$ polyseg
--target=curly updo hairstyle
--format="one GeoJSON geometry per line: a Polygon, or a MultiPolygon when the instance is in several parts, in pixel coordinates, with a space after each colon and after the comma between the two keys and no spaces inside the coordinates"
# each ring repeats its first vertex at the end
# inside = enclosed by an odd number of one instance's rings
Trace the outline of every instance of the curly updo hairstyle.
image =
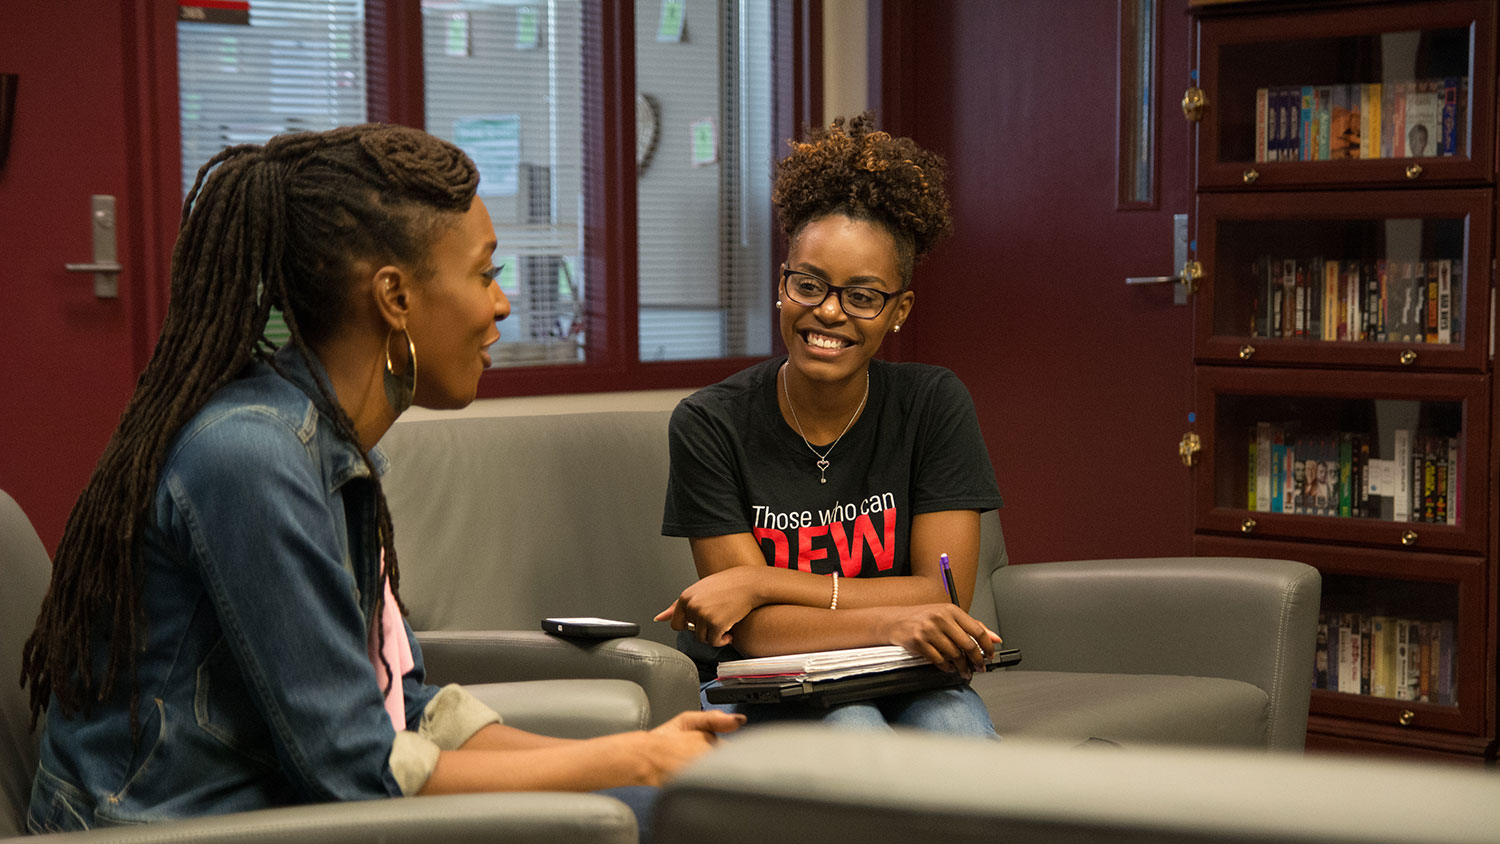
{"type": "MultiPolygon", "coordinates": [[[[221,388],[257,359],[279,369],[266,329],[273,307],[283,314],[292,346],[311,361],[311,346],[330,335],[348,316],[357,260],[405,264],[419,280],[431,274],[431,243],[445,227],[455,225],[474,200],[479,177],[474,164],[459,148],[416,129],[368,123],[334,130],[280,135],[266,143],[229,146],[204,165],[187,195],[172,263],[169,307],[156,348],[89,482],[71,512],[54,560],[53,577],[34,631],[23,649],[23,683],[30,686],[33,724],[54,695],[63,715],[70,715],[112,695],[122,674],[134,688],[136,661],[144,638],[142,549],[163,459],[178,430],[221,388]],[[107,660],[94,662],[93,646],[108,640],[107,660]]],[[[399,606],[399,576],[390,516],[377,473],[370,467],[386,573],[399,606]]],[[[346,441],[360,445],[353,423],[324,383],[319,378],[320,409],[346,441]]],[[[385,590],[375,590],[365,608],[371,621],[379,618],[385,590]]],[[[133,726],[138,699],[130,696],[133,726]]]]}
{"type": "Polygon", "coordinates": [[[783,230],[791,243],[808,223],[834,213],[882,225],[895,239],[902,286],[910,285],[913,265],[952,229],[949,201],[944,188],[947,164],[939,154],[920,148],[912,139],[895,137],[874,127],[874,114],[868,111],[851,119],[835,118],[829,127],[812,130],[803,140],[790,142],[792,153],[778,163],[772,194],[783,230]]]}

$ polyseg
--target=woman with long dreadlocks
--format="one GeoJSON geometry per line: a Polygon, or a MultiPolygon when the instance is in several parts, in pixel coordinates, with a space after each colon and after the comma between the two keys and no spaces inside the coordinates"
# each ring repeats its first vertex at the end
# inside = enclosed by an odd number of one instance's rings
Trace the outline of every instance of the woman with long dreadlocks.
{"type": "Polygon", "coordinates": [[[401,616],[397,559],[376,443],[408,405],[450,409],[470,403],[509,304],[494,282],[494,234],[471,161],[457,148],[415,129],[367,124],[228,148],[204,165],[188,195],[172,266],[171,304],[156,350],[64,532],[46,599],[22,659],[34,716],[48,715],[27,825],[36,832],[205,815],[282,805],[461,791],[617,789],[635,809],[649,808],[650,792],[617,788],[657,784],[740,722],[724,713],[689,712],[655,730],[574,742],[537,736],[502,725],[497,715],[459,688],[426,686],[420,650],[401,616]],[[274,351],[264,333],[272,307],[283,313],[292,340],[274,351]]]}

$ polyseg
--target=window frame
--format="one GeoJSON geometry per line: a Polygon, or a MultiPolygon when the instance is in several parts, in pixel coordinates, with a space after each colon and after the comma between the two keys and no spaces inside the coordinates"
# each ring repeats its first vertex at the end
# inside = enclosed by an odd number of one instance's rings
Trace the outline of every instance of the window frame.
{"type": "MultiPolygon", "coordinates": [[[[590,0],[585,4],[586,108],[601,119],[588,121],[584,169],[606,175],[589,183],[583,259],[589,284],[585,292],[588,315],[586,361],[578,364],[521,366],[490,369],[481,376],[478,398],[697,387],[715,382],[763,358],[758,356],[699,360],[643,362],[639,360],[634,106],[635,80],[635,0],[590,0]]],[[[421,0],[366,0],[367,111],[369,120],[424,127],[425,117],[421,0]]],[[[784,155],[784,142],[805,125],[821,120],[821,0],[773,0],[773,157],[784,155]]],[[[180,155],[175,2],[160,0],[149,6],[155,17],[143,23],[155,36],[142,39],[156,48],[147,59],[158,96],[151,128],[160,162],[151,170],[175,172],[181,165],[162,166],[180,155]]],[[[158,220],[165,255],[170,256],[181,208],[172,183],[143,188],[143,198],[158,220]]],[[[155,261],[144,320],[148,337],[155,338],[164,320],[170,265],[155,261]]],[[[777,226],[772,225],[773,268],[786,246],[777,226]]],[[[773,354],[785,352],[773,325],[773,354]]]]}

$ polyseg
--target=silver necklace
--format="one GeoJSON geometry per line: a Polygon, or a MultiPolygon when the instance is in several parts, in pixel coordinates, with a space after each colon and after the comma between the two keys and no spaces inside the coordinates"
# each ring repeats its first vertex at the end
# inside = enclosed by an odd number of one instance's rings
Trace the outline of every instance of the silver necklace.
{"type": "Polygon", "coordinates": [[[803,432],[787,387],[785,371],[788,364],[784,363],[780,373],[784,395],[798,431],[808,449],[818,458],[816,464],[820,471],[820,483],[826,484],[826,471],[830,464],[828,457],[858,417],[868,399],[869,389],[869,371],[866,369],[866,382],[864,396],[843,430],[831,445],[824,452],[820,453],[812,446],[803,432]]]}

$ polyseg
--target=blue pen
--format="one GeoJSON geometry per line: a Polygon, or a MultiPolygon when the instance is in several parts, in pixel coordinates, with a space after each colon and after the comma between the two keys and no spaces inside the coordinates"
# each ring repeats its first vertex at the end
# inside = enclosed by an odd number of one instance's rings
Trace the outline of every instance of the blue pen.
{"type": "Polygon", "coordinates": [[[950,566],[948,556],[945,552],[940,555],[940,566],[946,590],[951,600],[954,605],[960,605],[950,566]]]}

